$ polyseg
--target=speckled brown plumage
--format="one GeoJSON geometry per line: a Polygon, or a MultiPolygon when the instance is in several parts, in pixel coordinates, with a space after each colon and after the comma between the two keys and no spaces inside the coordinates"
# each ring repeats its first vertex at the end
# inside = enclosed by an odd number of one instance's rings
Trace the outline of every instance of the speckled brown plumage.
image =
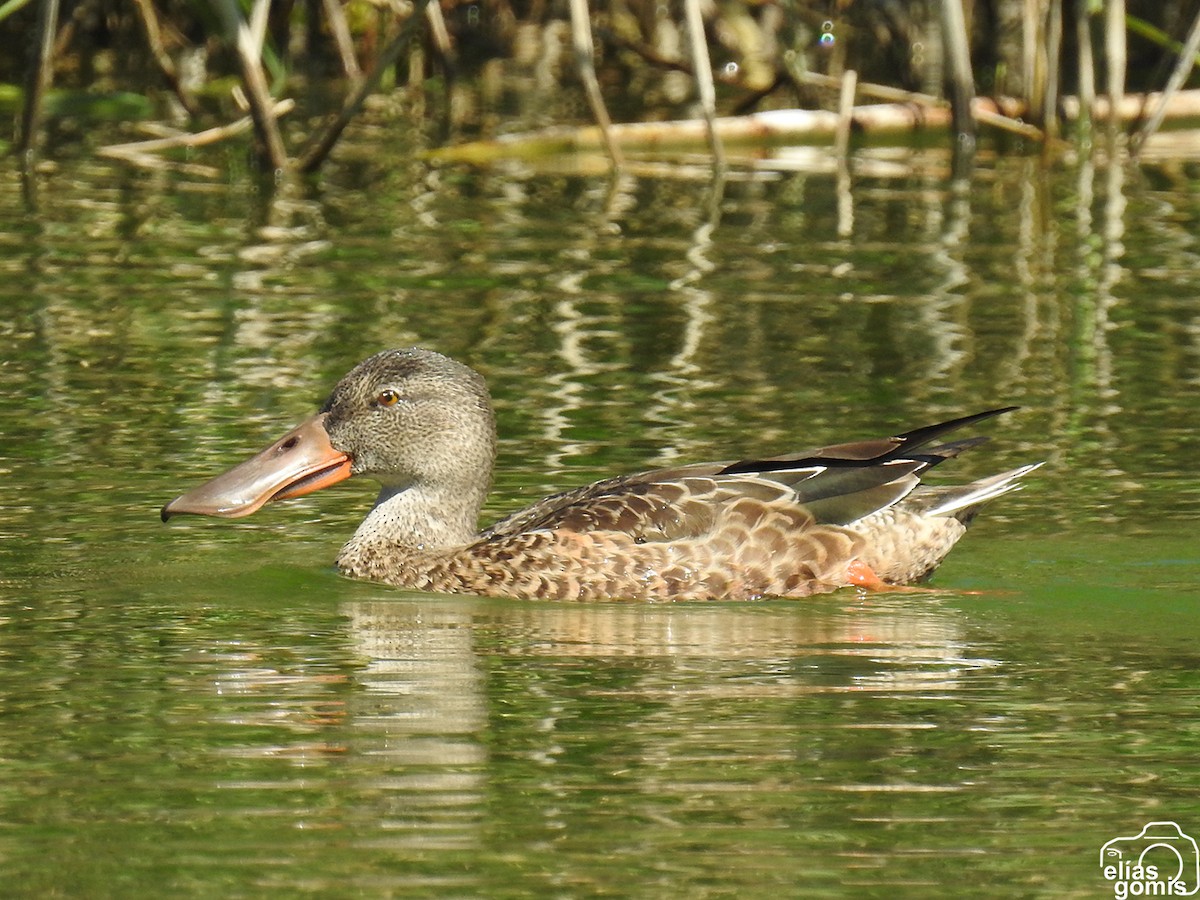
{"type": "Polygon", "coordinates": [[[487,492],[495,450],[494,419],[483,379],[470,369],[429,350],[382,352],[359,365],[339,383],[321,413],[239,468],[167,505],[163,517],[180,512],[244,516],[267,500],[297,495],[350,474],[368,474],[384,484],[376,505],[338,556],[337,566],[348,575],[419,590],[562,600],[749,599],[767,596],[801,597],[855,583],[852,568],[865,566],[886,584],[905,584],[925,578],[940,564],[982,503],[1019,487],[1017,480],[1037,466],[1026,466],[966,485],[933,488],[918,483],[923,471],[985,440],[979,437],[937,444],[946,433],[1007,410],[995,410],[882,439],[837,445],[771,459],[681,466],[611,479],[549,497],[477,533],[477,518],[487,492]],[[309,452],[303,466],[279,461],[302,450],[309,452]],[[249,499],[243,487],[252,474],[259,496],[249,499]],[[274,480],[264,487],[264,468],[274,480]]]}

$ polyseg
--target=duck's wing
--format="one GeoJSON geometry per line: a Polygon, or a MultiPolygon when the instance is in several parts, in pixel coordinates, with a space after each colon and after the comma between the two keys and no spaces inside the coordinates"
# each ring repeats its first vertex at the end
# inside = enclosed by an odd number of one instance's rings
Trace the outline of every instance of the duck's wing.
{"type": "Polygon", "coordinates": [[[722,508],[738,501],[802,509],[814,524],[847,525],[898,502],[918,485],[923,471],[987,439],[979,437],[928,446],[949,432],[1013,409],[1008,406],[910,431],[895,437],[839,444],[775,458],[699,464],[661,469],[610,479],[554,495],[493,525],[480,536],[489,541],[531,531],[562,530],[578,532],[617,531],[641,541],[676,540],[705,534],[722,508]]]}

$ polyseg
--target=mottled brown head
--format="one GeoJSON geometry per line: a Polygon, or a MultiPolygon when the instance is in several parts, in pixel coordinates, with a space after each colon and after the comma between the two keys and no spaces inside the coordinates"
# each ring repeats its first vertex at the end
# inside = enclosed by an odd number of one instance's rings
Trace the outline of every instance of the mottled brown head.
{"type": "Polygon", "coordinates": [[[350,457],[353,475],[367,475],[394,489],[420,484],[483,495],[489,487],[495,454],[495,422],[487,388],[483,378],[470,368],[431,350],[415,348],[383,351],[360,363],[338,383],[322,410],[331,445],[350,457]]]}
{"type": "Polygon", "coordinates": [[[407,536],[419,543],[440,535],[440,540],[465,540],[475,531],[478,513],[489,489],[495,453],[494,417],[484,379],[472,370],[431,350],[409,349],[384,351],[359,364],[339,382],[323,409],[250,459],[168,503],[160,512],[164,521],[179,513],[232,517],[248,516],[270,501],[302,496],[356,475],[369,475],[384,485],[378,503],[414,488],[409,504],[388,508],[393,520],[403,511],[407,536]]]}

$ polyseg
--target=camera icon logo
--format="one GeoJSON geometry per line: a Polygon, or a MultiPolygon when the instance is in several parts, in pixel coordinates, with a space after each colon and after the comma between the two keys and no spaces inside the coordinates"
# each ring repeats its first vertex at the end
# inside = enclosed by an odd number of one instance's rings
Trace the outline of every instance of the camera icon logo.
{"type": "Polygon", "coordinates": [[[1183,832],[1179,825],[1171,821],[1148,822],[1137,835],[1114,838],[1103,845],[1100,852],[1100,863],[1103,876],[1113,885],[1115,900],[1126,900],[1130,897],[1157,896],[1193,896],[1200,890],[1200,850],[1195,839],[1183,832]]]}

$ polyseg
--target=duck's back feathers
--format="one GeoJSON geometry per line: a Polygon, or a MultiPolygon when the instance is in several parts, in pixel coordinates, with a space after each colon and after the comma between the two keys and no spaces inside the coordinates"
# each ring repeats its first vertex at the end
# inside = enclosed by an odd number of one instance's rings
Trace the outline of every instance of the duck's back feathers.
{"type": "Polygon", "coordinates": [[[848,525],[901,501],[918,485],[923,471],[989,439],[974,437],[932,447],[924,447],[949,432],[1011,410],[1007,407],[964,417],[884,439],[845,443],[772,458],[676,466],[608,479],[551,496],[494,524],[480,535],[485,540],[533,530],[622,531],[643,539],[662,539],[661,535],[701,534],[714,519],[711,507],[744,498],[772,504],[787,503],[804,508],[816,524],[848,525]]]}

